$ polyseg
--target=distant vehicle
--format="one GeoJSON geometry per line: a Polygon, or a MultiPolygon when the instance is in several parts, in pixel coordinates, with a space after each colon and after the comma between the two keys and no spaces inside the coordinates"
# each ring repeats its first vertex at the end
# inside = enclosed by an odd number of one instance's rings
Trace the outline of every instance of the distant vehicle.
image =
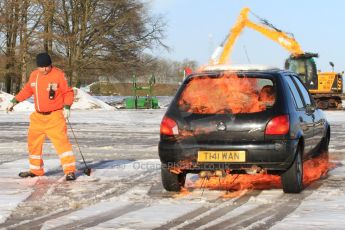
{"type": "Polygon", "coordinates": [[[303,188],[303,160],[324,153],[326,157],[331,133],[330,126],[323,113],[317,106],[306,88],[296,73],[284,70],[258,67],[231,67],[223,65],[206,67],[202,72],[191,74],[184,80],[162,120],[160,130],[159,155],[162,165],[161,172],[163,187],[169,191],[179,191],[184,184],[187,173],[198,173],[201,177],[205,175],[219,175],[245,173],[251,174],[260,173],[280,174],[284,193],[300,193],[303,188]]]}

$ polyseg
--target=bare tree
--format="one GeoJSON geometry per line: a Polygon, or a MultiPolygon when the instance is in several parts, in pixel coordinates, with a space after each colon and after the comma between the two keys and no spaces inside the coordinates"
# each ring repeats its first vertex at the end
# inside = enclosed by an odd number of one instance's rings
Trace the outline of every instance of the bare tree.
{"type": "Polygon", "coordinates": [[[53,50],[53,26],[55,10],[55,2],[51,0],[41,0],[41,4],[43,9],[43,25],[44,31],[42,35],[44,45],[44,49],[47,53],[51,53],[53,50]]]}
{"type": "MultiPolygon", "coordinates": [[[[127,77],[129,72],[141,71],[146,64],[141,57],[144,50],[161,46],[166,47],[162,42],[164,35],[164,24],[162,18],[147,15],[146,5],[140,0],[1,0],[0,5],[0,58],[5,57],[5,63],[3,72],[8,82],[7,86],[10,87],[15,81],[15,90],[19,90],[20,82],[25,83],[32,61],[37,53],[44,50],[54,56],[54,62],[63,68],[68,73],[71,85],[77,85],[84,76],[97,75],[115,75],[127,77]]],[[[8,88],[8,92],[12,90],[8,88]]]]}
{"type": "Polygon", "coordinates": [[[19,84],[19,80],[15,64],[16,62],[15,51],[17,44],[18,25],[18,21],[20,13],[19,14],[20,9],[18,0],[5,0],[3,3],[3,15],[5,23],[2,31],[5,35],[5,48],[4,50],[6,58],[5,73],[5,79],[7,88],[6,89],[7,92],[11,92],[15,90],[11,87],[13,82],[15,82],[15,86],[19,84]]]}
{"type": "Polygon", "coordinates": [[[40,20],[40,16],[37,9],[38,5],[31,3],[34,1],[28,0],[7,0],[1,3],[0,8],[1,18],[4,23],[2,27],[0,27],[0,39],[1,49],[6,58],[5,73],[6,87],[6,91],[10,93],[19,91],[21,86],[27,81],[28,67],[27,67],[30,39],[32,38],[40,20]]]}
{"type": "Polygon", "coordinates": [[[140,0],[114,0],[110,1],[92,0],[61,0],[56,8],[55,30],[57,51],[61,54],[66,56],[68,61],[67,69],[72,77],[72,83],[76,85],[80,76],[84,73],[96,68],[106,72],[112,71],[116,68],[122,69],[136,66],[140,60],[139,55],[145,48],[149,48],[156,42],[160,45],[164,45],[161,41],[163,34],[164,24],[160,24],[161,20],[152,18],[146,15],[144,5],[140,0]]]}

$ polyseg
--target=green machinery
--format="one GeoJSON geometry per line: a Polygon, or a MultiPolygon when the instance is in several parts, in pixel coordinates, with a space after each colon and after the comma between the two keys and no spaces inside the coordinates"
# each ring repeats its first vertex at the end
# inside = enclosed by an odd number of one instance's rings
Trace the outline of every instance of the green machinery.
{"type": "Polygon", "coordinates": [[[125,108],[128,109],[159,109],[158,100],[156,97],[152,96],[153,86],[155,83],[155,78],[153,74],[149,80],[149,84],[145,86],[138,86],[137,83],[137,79],[135,75],[133,75],[133,83],[132,88],[133,92],[133,96],[125,99],[125,108]],[[138,96],[138,91],[142,91],[146,92],[146,96],[138,96]]]}

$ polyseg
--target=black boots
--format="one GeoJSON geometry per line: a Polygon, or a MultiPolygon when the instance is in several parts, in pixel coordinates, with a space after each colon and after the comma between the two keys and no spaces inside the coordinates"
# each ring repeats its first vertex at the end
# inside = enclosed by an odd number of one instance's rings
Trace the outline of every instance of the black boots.
{"type": "Polygon", "coordinates": [[[76,179],[75,173],[73,172],[69,172],[71,173],[67,173],[66,176],[66,181],[71,181],[76,179]]]}
{"type": "Polygon", "coordinates": [[[19,173],[19,177],[25,178],[30,177],[34,177],[38,176],[29,171],[25,171],[27,172],[21,172],[19,173]]]}
{"type": "MultiPolygon", "coordinates": [[[[38,176],[29,171],[25,171],[27,172],[21,172],[19,173],[19,177],[25,178],[30,177],[34,177],[38,176]]],[[[71,173],[67,173],[65,179],[66,177],[66,181],[69,181],[76,180],[76,177],[74,172],[69,172],[71,173]]]]}

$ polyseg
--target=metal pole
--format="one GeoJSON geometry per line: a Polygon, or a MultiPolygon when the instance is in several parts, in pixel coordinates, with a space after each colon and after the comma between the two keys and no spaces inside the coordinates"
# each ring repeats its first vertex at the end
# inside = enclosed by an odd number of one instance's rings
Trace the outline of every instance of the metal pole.
{"type": "Polygon", "coordinates": [[[90,176],[91,172],[91,168],[88,167],[85,161],[84,157],[82,153],[78,142],[75,134],[71,124],[68,118],[65,120],[67,120],[67,124],[68,123],[74,137],[76,143],[79,150],[80,154],[82,157],[83,163],[84,161],[85,169],[83,171],[86,175],[90,176]]]}

